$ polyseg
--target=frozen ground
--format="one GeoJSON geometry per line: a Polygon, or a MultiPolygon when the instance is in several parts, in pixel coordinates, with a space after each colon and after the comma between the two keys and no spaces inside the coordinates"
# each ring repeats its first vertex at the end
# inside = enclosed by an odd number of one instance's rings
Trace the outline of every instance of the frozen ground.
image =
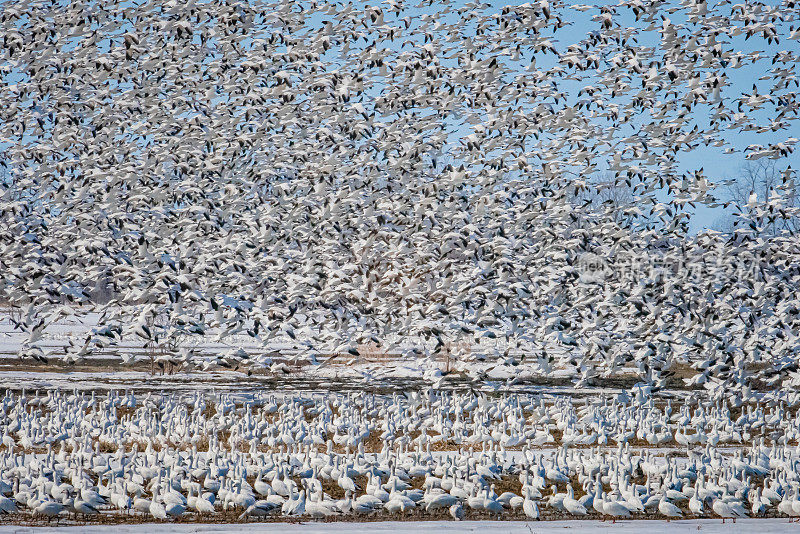
{"type": "MultiPolygon", "coordinates": [[[[192,533],[213,534],[241,533],[246,534],[325,534],[346,533],[395,534],[432,533],[443,534],[467,532],[486,534],[546,534],[567,533],[578,534],[604,532],[619,534],[655,534],[701,532],[707,534],[728,534],[736,532],[757,532],[761,534],[781,534],[800,530],[796,524],[791,524],[785,519],[761,519],[757,520],[738,520],[736,524],[728,522],[722,524],[721,520],[649,521],[638,520],[613,523],[591,520],[577,521],[522,522],[440,521],[418,522],[383,522],[349,523],[345,522],[325,523],[309,522],[293,524],[273,523],[217,525],[191,524],[155,524],[117,525],[113,527],[117,534],[188,534],[192,533]]],[[[12,525],[0,525],[0,534],[51,533],[49,532],[99,534],[108,532],[109,525],[96,525],[61,527],[28,527],[12,525]]]]}

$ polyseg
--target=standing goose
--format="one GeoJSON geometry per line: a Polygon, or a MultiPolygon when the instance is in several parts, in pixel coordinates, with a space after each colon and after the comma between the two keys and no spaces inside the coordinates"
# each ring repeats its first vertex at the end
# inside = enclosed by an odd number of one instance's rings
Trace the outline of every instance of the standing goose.
{"type": "Polygon", "coordinates": [[[567,485],[567,494],[564,498],[562,502],[563,507],[572,515],[583,516],[587,515],[587,511],[585,507],[574,498],[574,491],[572,485],[567,485]]]}
{"type": "Polygon", "coordinates": [[[796,518],[800,518],[800,510],[796,510],[794,504],[796,502],[798,502],[795,497],[790,496],[790,494],[787,490],[782,499],[778,504],[777,508],[779,512],[786,516],[790,518],[790,522],[796,518]]]}
{"type": "Polygon", "coordinates": [[[63,505],[54,501],[46,500],[38,504],[33,510],[34,515],[47,517],[49,522],[52,518],[57,518],[60,513],[64,510],[64,505],[63,505]]]}
{"type": "Polygon", "coordinates": [[[278,510],[280,506],[265,500],[258,500],[242,512],[239,517],[240,520],[245,518],[254,517],[264,517],[269,515],[278,510]]]}
{"type": "Polygon", "coordinates": [[[531,494],[529,491],[525,491],[525,497],[522,506],[523,512],[527,518],[532,519],[540,519],[540,513],[539,508],[536,502],[531,498],[531,494]]]}
{"type": "Polygon", "coordinates": [[[452,505],[449,509],[449,513],[454,520],[458,521],[463,520],[465,516],[465,512],[463,506],[459,503],[457,503],[452,505]]]}
{"type": "Polygon", "coordinates": [[[673,518],[679,518],[683,517],[682,511],[674,504],[667,500],[666,496],[662,495],[659,501],[658,508],[659,513],[665,516],[669,520],[673,518]]]}
{"type": "Polygon", "coordinates": [[[73,507],[76,514],[81,514],[85,520],[86,516],[97,515],[100,511],[91,503],[78,498],[74,500],[73,507]]]}
{"type": "Polygon", "coordinates": [[[160,501],[159,488],[155,487],[153,497],[149,505],[148,510],[150,514],[153,518],[162,520],[167,518],[166,509],[160,501]]]}
{"type": "Polygon", "coordinates": [[[631,514],[627,506],[620,502],[615,500],[609,500],[604,492],[601,492],[600,497],[599,507],[602,514],[612,517],[612,523],[621,518],[628,518],[631,514]]]}
{"type": "Polygon", "coordinates": [[[732,519],[734,523],[738,517],[743,517],[734,507],[727,503],[721,498],[717,498],[712,505],[712,509],[716,515],[722,518],[723,524],[726,519],[732,519]]]}
{"type": "Polygon", "coordinates": [[[704,512],[703,501],[700,496],[700,485],[699,480],[695,484],[694,492],[690,498],[688,506],[692,514],[696,516],[701,516],[704,512]]]}
{"type": "Polygon", "coordinates": [[[315,498],[311,498],[305,502],[305,514],[316,519],[324,519],[334,514],[330,507],[326,506],[322,501],[321,494],[317,494],[315,498]]]}
{"type": "Polygon", "coordinates": [[[556,485],[551,485],[552,495],[548,499],[547,503],[549,507],[554,509],[558,511],[564,511],[565,509],[563,502],[567,495],[564,493],[557,493],[557,489],[556,485]]]}

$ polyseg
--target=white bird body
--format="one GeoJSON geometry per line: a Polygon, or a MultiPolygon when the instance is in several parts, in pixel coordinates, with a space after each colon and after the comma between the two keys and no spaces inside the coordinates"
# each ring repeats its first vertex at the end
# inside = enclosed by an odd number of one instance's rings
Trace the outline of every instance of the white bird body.
{"type": "Polygon", "coordinates": [[[676,505],[669,501],[663,496],[662,496],[659,502],[658,509],[659,513],[660,513],[668,518],[676,518],[683,517],[683,513],[676,505]]]}
{"type": "Polygon", "coordinates": [[[526,497],[522,505],[523,512],[527,518],[532,519],[539,519],[540,513],[537,503],[530,498],[526,496],[526,497]]]}
{"type": "Polygon", "coordinates": [[[599,507],[603,508],[601,513],[605,515],[611,516],[613,520],[630,517],[631,513],[628,507],[624,504],[618,501],[607,499],[605,494],[603,494],[600,501],[599,507]]]}
{"type": "Polygon", "coordinates": [[[571,514],[581,516],[587,515],[587,511],[585,507],[577,501],[574,497],[574,490],[570,484],[567,488],[567,496],[563,499],[562,504],[565,510],[571,514]]]}
{"type": "Polygon", "coordinates": [[[61,513],[64,509],[64,506],[60,503],[52,501],[43,501],[33,509],[34,514],[50,518],[55,517],[61,513]]]}

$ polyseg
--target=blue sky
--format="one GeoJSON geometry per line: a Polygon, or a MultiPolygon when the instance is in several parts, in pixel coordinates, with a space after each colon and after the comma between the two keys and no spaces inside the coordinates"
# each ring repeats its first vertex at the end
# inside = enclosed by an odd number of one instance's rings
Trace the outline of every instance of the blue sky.
{"type": "MultiPolygon", "coordinates": [[[[740,174],[741,167],[746,163],[744,148],[752,144],[764,145],[780,142],[792,137],[800,139],[800,125],[797,120],[789,121],[789,128],[775,132],[762,133],[725,131],[719,135],[735,149],[734,153],[726,154],[724,148],[711,146],[700,146],[689,152],[680,153],[678,160],[678,169],[689,172],[702,168],[706,176],[713,182],[734,178],[740,174]]],[[[751,64],[737,69],[729,68],[725,70],[729,80],[728,94],[750,93],[755,83],[762,95],[773,80],[759,80],[765,73],[762,65],[751,64]]],[[[769,44],[759,37],[746,39],[742,35],[727,39],[722,36],[719,40],[730,44],[723,48],[748,53],[760,50],[764,56],[772,56],[778,51],[789,50],[800,54],[800,47],[797,40],[782,39],[778,44],[769,44]]],[[[690,226],[692,232],[713,228],[720,219],[731,213],[733,209],[713,208],[700,205],[692,215],[690,226]]],[[[571,30],[575,33],[574,42],[598,28],[598,22],[591,19],[600,12],[598,8],[584,12],[565,10],[570,14],[571,30]]],[[[674,24],[686,23],[686,18],[682,12],[668,13],[668,9],[679,6],[677,2],[666,2],[660,10],[674,24]]],[[[627,10],[620,10],[614,19],[622,25],[642,27],[627,10]]],[[[640,33],[639,45],[657,45],[659,32],[640,33]]],[[[783,168],[790,164],[794,170],[800,169],[800,155],[796,152],[778,163],[783,168]]],[[[758,121],[768,123],[770,119],[766,113],[755,112],[752,116],[758,121]]],[[[699,105],[694,108],[695,119],[702,122],[701,114],[708,106],[699,105]]],[[[492,9],[500,9],[506,5],[519,3],[491,1],[492,9]]],[[[585,2],[597,8],[603,5],[617,5],[617,2],[585,2]]],[[[558,43],[558,37],[553,40],[560,53],[570,43],[558,43]]],[[[789,21],[778,27],[785,29],[783,35],[788,36],[789,21]]],[[[728,9],[734,4],[725,2],[722,9],[728,9]]],[[[712,0],[710,6],[721,4],[712,0]]],[[[568,6],[577,2],[567,2],[568,6]]]]}
{"type": "MultiPolygon", "coordinates": [[[[713,182],[735,177],[745,162],[744,150],[747,145],[777,143],[791,137],[800,138],[800,127],[795,120],[789,122],[789,127],[780,131],[763,133],[727,131],[717,134],[734,149],[732,154],[726,154],[723,147],[701,146],[689,152],[682,152],[677,156],[678,171],[690,172],[702,168],[706,176],[713,182]]],[[[569,30],[561,30],[552,40],[557,50],[562,53],[569,44],[578,42],[590,33],[599,29],[599,21],[591,19],[599,13],[599,9],[595,8],[584,12],[568,9],[561,11],[570,25],[569,30]]],[[[772,80],[758,80],[765,73],[763,63],[725,70],[730,85],[725,89],[727,95],[738,95],[750,92],[755,83],[759,93],[764,94],[772,80]]],[[[788,49],[798,53],[798,41],[781,40],[779,44],[769,44],[759,37],[744,40],[744,36],[722,39],[726,43],[724,50],[749,53],[761,49],[763,55],[769,57],[778,51],[788,49]]],[[[711,228],[725,214],[722,210],[701,206],[692,214],[691,227],[693,231],[711,228]]],[[[416,23],[429,8],[413,7],[413,1],[399,17],[395,17],[389,13],[386,4],[382,4],[387,22],[396,22],[397,18],[408,16],[416,23]]],[[[658,44],[660,37],[658,30],[660,19],[654,30],[640,33],[638,44],[648,46],[658,44]]],[[[625,26],[643,27],[643,23],[635,21],[629,10],[621,10],[614,20],[625,26]]],[[[711,106],[700,104],[693,108],[692,122],[702,125],[711,106]]],[[[667,13],[668,8],[678,6],[673,3],[665,3],[661,11],[675,24],[686,23],[683,12],[667,13]]],[[[548,68],[556,63],[556,57],[551,54],[545,55],[537,54],[537,68],[548,68]]],[[[500,12],[504,6],[522,4],[494,1],[481,11],[487,14],[500,12]]],[[[577,90],[586,83],[586,79],[564,88],[572,102],[578,101],[577,90]]],[[[800,156],[796,153],[779,162],[781,168],[789,165],[800,170],[800,156]]],[[[326,17],[321,14],[308,19],[309,28],[318,27],[326,17]]],[[[462,137],[467,130],[455,124],[448,128],[455,137],[462,137]]],[[[766,124],[770,119],[765,112],[755,112],[752,116],[756,121],[766,124]]],[[[336,46],[329,51],[326,60],[333,60],[341,51],[336,46]]],[[[444,22],[454,22],[457,16],[451,13],[438,18],[444,22]]],[[[517,65],[522,71],[528,63],[530,57],[524,57],[517,65]]],[[[5,83],[15,83],[14,75],[6,75],[5,83]]],[[[353,48],[363,49],[367,44],[360,40],[353,48]]],[[[620,135],[629,135],[636,133],[634,123],[630,130],[620,135]]],[[[784,35],[790,24],[788,22],[780,26],[784,35]]],[[[371,94],[380,93],[381,87],[377,84],[371,94]]],[[[387,46],[400,48],[400,42],[394,42],[387,46]]],[[[442,4],[434,4],[433,9],[442,10],[442,4]]],[[[603,5],[615,5],[611,1],[603,5]]],[[[728,4],[723,10],[731,9],[728,4]]]]}
{"type": "MultiPolygon", "coordinates": [[[[742,165],[746,163],[744,148],[753,144],[766,145],[783,141],[791,137],[800,138],[800,127],[796,120],[789,120],[789,128],[762,133],[723,130],[716,135],[727,143],[727,147],[701,146],[677,155],[677,171],[690,173],[702,168],[705,175],[713,184],[739,176],[742,165]]],[[[551,40],[559,52],[564,52],[568,45],[579,41],[599,29],[599,22],[592,18],[599,14],[599,5],[616,5],[616,2],[599,2],[590,10],[583,12],[571,9],[562,10],[570,24],[569,30],[561,30],[551,40]],[[569,42],[564,41],[565,36],[569,38],[569,42]]],[[[773,80],[759,80],[765,73],[765,61],[767,69],[772,67],[767,59],[758,63],[723,70],[728,78],[728,86],[724,89],[725,95],[732,98],[751,93],[754,83],[760,95],[766,93],[773,80]]],[[[733,37],[719,36],[724,51],[749,53],[759,50],[768,58],[782,50],[800,52],[797,41],[783,39],[777,44],[769,44],[758,36],[748,39],[742,35],[733,37]]],[[[713,228],[734,210],[699,205],[691,214],[690,227],[692,232],[713,228]]],[[[659,11],[675,25],[687,24],[688,27],[695,28],[682,11],[669,12],[670,8],[678,7],[678,3],[666,2],[659,11]]],[[[661,19],[657,19],[654,29],[639,33],[638,46],[657,46],[661,38],[661,19]]],[[[694,106],[689,125],[697,124],[702,128],[707,125],[711,104],[699,104],[694,106]]],[[[424,14],[445,9],[441,4],[423,8],[413,6],[412,1],[398,18],[409,16],[416,21],[424,14]]],[[[630,11],[621,9],[614,20],[623,26],[645,27],[642,21],[637,22],[630,11]]],[[[499,13],[504,6],[525,3],[490,1],[481,11],[485,14],[499,13]]],[[[537,54],[537,68],[546,69],[556,64],[557,58],[551,54],[537,54]]],[[[800,156],[796,152],[778,163],[780,169],[790,165],[795,169],[800,169],[800,156]]],[[[750,116],[760,124],[768,124],[772,117],[764,111],[755,111],[750,116]]],[[[566,89],[573,103],[578,100],[576,91],[587,83],[583,80],[566,89]]],[[[456,139],[462,137],[471,131],[465,125],[453,126],[450,130],[456,139]]],[[[458,19],[451,11],[448,15],[438,15],[437,20],[452,23],[458,19]]],[[[787,36],[790,23],[778,24],[781,34],[787,36]]],[[[528,64],[529,58],[525,57],[518,64],[521,73],[528,64]]],[[[388,24],[396,19],[387,12],[385,18],[388,24]]],[[[729,12],[732,4],[723,4],[721,10],[729,12]]],[[[632,129],[620,136],[637,133],[633,122],[632,129]]],[[[722,189],[716,195],[724,200],[726,195],[722,189]]],[[[339,51],[333,48],[329,53],[333,58],[339,51]]],[[[399,47],[398,43],[388,43],[389,47],[399,47]]],[[[660,200],[667,199],[665,193],[660,200]]]]}

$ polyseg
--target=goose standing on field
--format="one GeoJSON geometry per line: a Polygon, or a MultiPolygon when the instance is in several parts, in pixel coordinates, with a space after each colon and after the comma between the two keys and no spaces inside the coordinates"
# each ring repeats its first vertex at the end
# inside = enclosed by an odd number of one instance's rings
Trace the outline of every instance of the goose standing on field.
{"type": "Polygon", "coordinates": [[[239,517],[240,520],[249,517],[264,517],[270,515],[280,508],[280,506],[265,500],[258,500],[247,508],[239,517]]]}
{"type": "Polygon", "coordinates": [[[504,512],[504,508],[501,502],[500,502],[495,498],[490,495],[495,493],[493,484],[492,487],[485,490],[483,509],[487,512],[493,513],[498,515],[504,512]]]}
{"type": "Polygon", "coordinates": [[[735,524],[736,519],[744,516],[730,504],[726,502],[721,498],[717,498],[712,504],[712,509],[716,515],[722,518],[722,522],[724,523],[726,519],[732,519],[735,524]]]}
{"type": "Polygon", "coordinates": [[[701,516],[704,512],[703,501],[699,497],[699,483],[696,483],[694,492],[690,498],[688,505],[689,509],[693,515],[697,516],[701,516]]]}
{"type": "Polygon", "coordinates": [[[332,510],[322,502],[320,493],[316,497],[306,501],[305,506],[305,514],[316,519],[323,519],[334,514],[332,510]]]}
{"type": "Polygon", "coordinates": [[[207,498],[202,495],[200,495],[198,490],[198,495],[189,498],[187,503],[189,507],[193,509],[197,512],[201,514],[211,514],[215,513],[215,507],[213,503],[207,498]]]}
{"type": "Polygon", "coordinates": [[[540,513],[539,508],[537,504],[531,497],[530,492],[525,491],[525,496],[522,507],[524,513],[527,518],[532,519],[540,519],[540,513]]]}
{"type": "Polygon", "coordinates": [[[166,510],[164,506],[160,501],[160,496],[156,488],[156,491],[149,505],[149,512],[153,517],[153,518],[162,520],[167,518],[167,514],[166,510]]]}
{"type": "Polygon", "coordinates": [[[271,492],[271,486],[262,480],[262,472],[263,471],[259,470],[255,482],[254,480],[253,488],[256,492],[263,497],[268,496],[271,492]]]}
{"type": "Polygon", "coordinates": [[[43,516],[48,518],[48,520],[55,518],[64,510],[64,506],[60,503],[53,501],[46,500],[37,505],[33,510],[34,515],[43,516]]]}
{"type": "Polygon", "coordinates": [[[409,509],[412,509],[416,507],[415,503],[410,499],[402,495],[394,494],[384,505],[384,509],[388,512],[394,514],[400,512],[404,512],[409,509]]]}
{"type": "Polygon", "coordinates": [[[765,513],[769,505],[769,501],[767,499],[763,499],[761,495],[761,491],[762,491],[760,487],[756,487],[755,494],[752,498],[751,508],[751,512],[754,517],[759,517],[765,513]]]}
{"type": "Polygon", "coordinates": [[[597,509],[603,514],[611,517],[613,522],[621,518],[626,518],[630,517],[631,513],[627,506],[620,502],[615,500],[609,500],[604,492],[601,492],[597,509]]]}
{"type": "Polygon", "coordinates": [[[18,509],[14,501],[4,495],[0,495],[0,510],[3,513],[17,513],[18,509]]]}
{"type": "Polygon", "coordinates": [[[167,515],[171,517],[179,517],[184,513],[186,509],[186,505],[180,502],[174,501],[167,502],[164,507],[164,510],[167,515]]]}
{"type": "MultiPolygon", "coordinates": [[[[467,508],[502,519],[513,517],[520,508],[526,519],[541,519],[546,505],[557,515],[577,518],[593,511],[611,521],[638,515],[671,519],[708,513],[726,520],[777,513],[793,522],[800,516],[797,482],[800,472],[800,450],[790,442],[800,397],[770,409],[744,403],[743,416],[733,417],[725,400],[687,399],[675,418],[644,393],[635,401],[591,404],[560,395],[545,404],[537,396],[525,403],[525,394],[494,398],[465,393],[429,391],[381,405],[376,397],[332,394],[330,403],[315,403],[315,419],[309,420],[307,394],[288,395],[282,410],[259,396],[240,407],[228,396],[216,399],[212,416],[200,411],[185,416],[197,399],[187,403],[176,394],[150,395],[138,408],[120,417],[116,428],[113,409],[119,402],[111,391],[106,399],[88,394],[51,392],[45,396],[27,394],[23,407],[13,393],[0,394],[0,427],[44,452],[0,449],[0,511],[57,518],[62,510],[82,521],[90,521],[131,512],[156,520],[184,519],[187,511],[199,514],[223,510],[246,520],[268,516],[357,519],[362,513],[385,519],[420,508],[457,519],[470,514],[467,508]],[[505,418],[510,426],[528,415],[540,424],[563,428],[562,435],[589,434],[604,423],[616,429],[624,421],[641,428],[679,424],[692,424],[701,432],[717,426],[720,442],[685,452],[677,448],[664,458],[624,442],[614,454],[604,447],[540,450],[524,446],[520,453],[507,451],[500,438],[494,442],[485,432],[487,421],[505,418]],[[458,424],[465,439],[487,440],[473,450],[434,454],[425,438],[432,427],[447,434],[447,420],[458,424]],[[382,427],[416,428],[421,439],[388,438],[373,450],[365,441],[367,434],[382,427]],[[729,446],[742,424],[753,425],[761,434],[746,447],[729,446]],[[542,502],[536,501],[548,469],[551,477],[569,476],[562,494],[556,484],[542,502]],[[324,491],[337,488],[345,476],[358,484],[337,500],[324,491]],[[272,439],[271,427],[286,438],[261,450],[259,428],[272,439]],[[208,437],[208,451],[199,451],[192,438],[202,430],[208,437]],[[510,479],[519,481],[522,495],[496,488],[510,479]],[[288,499],[274,493],[271,482],[277,478],[288,488],[288,499]],[[342,452],[334,452],[333,443],[347,441],[342,452]],[[515,412],[526,404],[534,407],[531,414],[515,412]],[[267,495],[256,501],[256,484],[267,495]],[[66,433],[60,426],[81,420],[66,433]],[[576,500],[576,488],[586,493],[576,500]],[[100,442],[112,450],[101,451],[100,442]]],[[[621,433],[608,429],[609,441],[621,433]]]]}
{"type": "Polygon", "coordinates": [[[563,507],[567,511],[572,515],[583,516],[587,515],[587,511],[585,507],[577,501],[574,497],[574,491],[572,486],[568,484],[567,489],[567,494],[564,498],[562,502],[563,507]]]}
{"type": "Polygon", "coordinates": [[[566,497],[566,493],[558,493],[556,485],[551,485],[552,495],[548,498],[547,503],[548,507],[552,508],[558,511],[564,511],[565,509],[563,502],[566,497]]]}
{"type": "Polygon", "coordinates": [[[669,519],[675,518],[679,518],[683,517],[682,511],[674,504],[667,500],[665,495],[662,495],[659,501],[658,508],[659,513],[660,513],[669,519]]]}
{"type": "Polygon", "coordinates": [[[797,500],[797,495],[796,491],[791,493],[787,490],[782,499],[778,504],[777,508],[780,513],[790,518],[790,522],[799,518],[800,518],[800,501],[797,500]],[[798,502],[798,506],[794,504],[798,502]]]}
{"type": "Polygon", "coordinates": [[[90,503],[81,499],[75,499],[73,504],[74,510],[76,514],[80,514],[84,517],[98,514],[99,510],[94,506],[90,503]]]}
{"type": "Polygon", "coordinates": [[[133,508],[134,512],[137,512],[141,514],[146,514],[150,513],[151,500],[142,497],[138,497],[133,500],[133,508]]]}
{"type": "Polygon", "coordinates": [[[435,510],[438,508],[449,508],[454,505],[458,503],[458,499],[452,495],[448,493],[443,493],[438,495],[432,496],[427,499],[427,504],[425,508],[426,511],[430,511],[435,510]]]}

